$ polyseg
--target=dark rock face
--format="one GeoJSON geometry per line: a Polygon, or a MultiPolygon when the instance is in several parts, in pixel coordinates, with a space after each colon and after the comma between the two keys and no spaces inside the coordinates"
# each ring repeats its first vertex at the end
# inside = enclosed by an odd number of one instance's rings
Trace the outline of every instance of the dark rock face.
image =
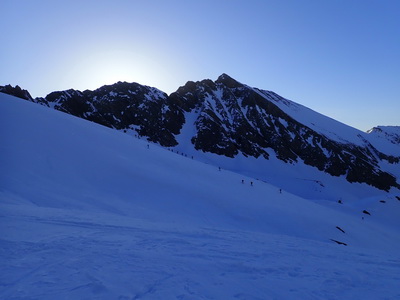
{"type": "Polygon", "coordinates": [[[10,85],[5,85],[7,86],[0,86],[0,92],[14,96],[20,98],[27,100],[33,100],[33,99],[27,90],[25,90],[21,89],[17,84],[14,88],[10,85]]]}
{"type": "Polygon", "coordinates": [[[394,157],[380,152],[365,140],[364,146],[334,141],[295,120],[276,105],[277,101],[289,101],[272,92],[259,90],[242,84],[223,73],[216,81],[206,80],[195,82],[190,81],[169,96],[158,89],[133,83],[119,82],[115,84],[102,87],[94,91],[87,90],[82,92],[73,90],[54,92],[44,98],[28,99],[30,100],[85,119],[119,130],[131,130],[151,141],[166,147],[172,147],[178,145],[177,139],[184,125],[193,127],[194,135],[181,142],[187,144],[191,143],[196,150],[234,157],[240,153],[246,156],[268,159],[272,150],[281,161],[293,164],[301,161],[333,176],[345,175],[349,182],[366,183],[383,190],[388,190],[392,187],[400,187],[394,176],[381,170],[379,166],[379,160],[386,160],[390,163],[399,163],[400,157],[394,157]],[[188,115],[194,123],[189,125],[188,115]]]}
{"type": "Polygon", "coordinates": [[[215,82],[204,80],[195,84],[190,82],[170,96],[181,98],[183,102],[188,102],[187,108],[198,111],[198,117],[195,123],[196,129],[196,134],[191,140],[197,150],[233,157],[240,152],[245,156],[262,157],[268,159],[269,155],[266,149],[273,149],[278,158],[288,163],[295,163],[301,160],[306,164],[314,167],[333,176],[345,175],[349,182],[364,182],[384,190],[388,190],[393,186],[399,187],[395,177],[380,170],[376,156],[389,161],[396,161],[400,158],[390,157],[378,151],[370,144],[365,147],[361,147],[353,144],[345,144],[334,141],[300,123],[285,113],[269,99],[274,98],[286,100],[271,92],[262,92],[239,83],[224,73],[215,82]]]}
{"type": "Polygon", "coordinates": [[[104,86],[94,91],[87,90],[82,92],[73,90],[69,90],[60,92],[54,92],[43,98],[37,98],[37,102],[51,106],[58,110],[98,123],[105,126],[120,130],[135,130],[139,135],[148,137],[149,141],[160,143],[163,146],[175,146],[177,143],[174,134],[177,134],[181,125],[177,125],[177,120],[182,119],[179,123],[183,123],[183,116],[172,102],[167,101],[169,96],[155,88],[144,86],[134,83],[119,82],[112,85],[104,86]]]}

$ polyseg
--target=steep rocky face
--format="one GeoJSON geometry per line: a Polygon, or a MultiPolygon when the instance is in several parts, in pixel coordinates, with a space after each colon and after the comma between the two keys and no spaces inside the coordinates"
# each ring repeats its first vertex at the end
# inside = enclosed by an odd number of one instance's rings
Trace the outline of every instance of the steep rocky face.
{"type": "Polygon", "coordinates": [[[195,83],[190,82],[169,97],[178,98],[185,104],[186,111],[195,111],[198,116],[194,124],[196,128],[196,135],[192,137],[191,141],[196,149],[230,157],[235,157],[240,151],[244,156],[263,157],[268,160],[269,155],[268,150],[274,150],[278,158],[288,163],[295,163],[301,160],[305,163],[334,176],[345,175],[349,182],[364,182],[387,191],[392,186],[399,186],[394,176],[380,170],[377,156],[390,162],[398,162],[399,158],[392,157],[381,153],[368,143],[363,147],[348,143],[342,143],[336,142],[300,123],[285,113],[268,98],[279,96],[271,92],[261,91],[246,86],[223,74],[214,82],[207,80],[195,83]]]}
{"type": "Polygon", "coordinates": [[[22,88],[17,85],[14,87],[13,87],[10,85],[5,85],[7,86],[0,86],[0,92],[14,96],[20,98],[27,100],[33,100],[33,99],[28,91],[21,89],[22,88]]]}
{"type": "Polygon", "coordinates": [[[113,128],[126,131],[131,130],[142,136],[146,136],[151,141],[159,143],[163,146],[174,146],[177,144],[174,134],[177,134],[183,120],[179,120],[184,116],[179,114],[179,110],[174,103],[168,100],[168,96],[158,89],[134,83],[119,82],[115,84],[104,86],[96,90],[92,91],[87,90],[82,92],[74,90],[70,90],[58,92],[54,92],[43,98],[38,98],[34,101],[53,107],[58,110],[113,128]]]}
{"type": "Polygon", "coordinates": [[[377,150],[366,140],[358,144],[337,141],[297,121],[294,115],[290,116],[279,107],[278,103],[288,103],[289,101],[272,92],[256,89],[240,83],[224,73],[216,81],[206,80],[195,82],[190,81],[169,96],[158,89],[133,83],[119,82],[115,84],[102,87],[94,91],[82,91],[70,90],[52,93],[44,98],[27,99],[118,130],[133,132],[165,147],[178,146],[177,137],[180,137],[183,126],[191,127],[192,136],[178,139],[186,145],[191,145],[198,151],[209,152],[233,158],[239,154],[268,160],[272,153],[286,163],[295,164],[301,161],[333,176],[345,176],[349,182],[366,183],[383,190],[388,190],[392,187],[400,187],[394,176],[382,170],[379,165],[382,160],[392,163],[400,163],[400,157],[385,154],[377,150]]]}

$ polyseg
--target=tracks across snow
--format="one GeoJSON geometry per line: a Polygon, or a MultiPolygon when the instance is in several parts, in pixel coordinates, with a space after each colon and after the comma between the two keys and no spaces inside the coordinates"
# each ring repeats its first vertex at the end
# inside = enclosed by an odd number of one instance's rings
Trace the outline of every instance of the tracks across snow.
{"type": "Polygon", "coordinates": [[[281,235],[276,235],[244,231],[223,230],[215,228],[182,228],[149,223],[136,219],[123,218],[106,220],[100,215],[91,215],[86,219],[81,216],[66,216],[55,219],[49,216],[17,216],[1,218],[1,226],[8,226],[7,235],[0,240],[1,249],[0,260],[2,271],[0,278],[0,298],[7,299],[21,298],[28,299],[80,298],[103,299],[260,299],[289,298],[326,299],[332,298],[349,299],[356,297],[371,299],[376,296],[389,298],[399,296],[400,291],[398,287],[400,262],[398,257],[378,256],[373,252],[356,249],[339,249],[336,245],[281,235]],[[13,232],[23,233],[29,227],[29,234],[14,236],[13,232]]]}

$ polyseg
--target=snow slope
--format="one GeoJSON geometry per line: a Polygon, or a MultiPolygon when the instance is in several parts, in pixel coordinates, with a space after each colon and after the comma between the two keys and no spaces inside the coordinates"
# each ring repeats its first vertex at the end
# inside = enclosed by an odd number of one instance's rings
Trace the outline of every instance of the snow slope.
{"type": "MultiPolygon", "coordinates": [[[[284,182],[273,185],[174,153],[157,146],[87,121],[0,93],[0,231],[0,299],[290,299],[394,299],[400,296],[400,272],[399,202],[393,194],[370,195],[340,204],[329,201],[311,201],[279,190],[284,182]],[[365,208],[371,215],[362,214],[365,208]],[[343,246],[334,241],[348,244],[343,246]]],[[[364,189],[366,185],[353,185],[353,189],[364,189]]]]}
{"type": "Polygon", "coordinates": [[[396,145],[400,147],[400,126],[377,126],[366,132],[370,135],[368,136],[373,136],[378,139],[388,140],[391,143],[396,145]]]}
{"type": "MultiPolygon", "coordinates": [[[[301,123],[333,140],[343,143],[350,143],[361,146],[365,146],[366,142],[370,143],[378,150],[386,154],[390,154],[395,156],[399,156],[400,150],[400,144],[394,144],[388,139],[380,139],[373,135],[366,133],[321,114],[295,102],[281,97],[273,92],[253,88],[254,91],[272,101],[281,109],[286,113],[301,123]]],[[[393,129],[399,126],[392,126],[393,129]]],[[[393,132],[399,132],[398,129],[393,132]]]]}

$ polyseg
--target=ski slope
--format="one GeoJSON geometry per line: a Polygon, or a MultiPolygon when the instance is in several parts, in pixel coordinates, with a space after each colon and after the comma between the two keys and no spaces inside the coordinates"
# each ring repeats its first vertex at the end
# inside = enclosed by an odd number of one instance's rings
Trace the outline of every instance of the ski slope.
{"type": "MultiPolygon", "coordinates": [[[[105,127],[44,107],[0,93],[0,231],[0,299],[355,299],[395,299],[400,297],[400,254],[399,219],[400,203],[394,194],[362,192],[368,186],[357,184],[350,188],[359,190],[358,197],[340,204],[322,199],[316,201],[294,195],[281,188],[289,182],[266,183],[250,176],[238,164],[236,173],[218,167],[218,157],[208,164],[167,150],[105,127]],[[362,214],[367,209],[372,215],[362,214]]],[[[305,196],[309,187],[305,184],[302,192],[305,196]]]]}

